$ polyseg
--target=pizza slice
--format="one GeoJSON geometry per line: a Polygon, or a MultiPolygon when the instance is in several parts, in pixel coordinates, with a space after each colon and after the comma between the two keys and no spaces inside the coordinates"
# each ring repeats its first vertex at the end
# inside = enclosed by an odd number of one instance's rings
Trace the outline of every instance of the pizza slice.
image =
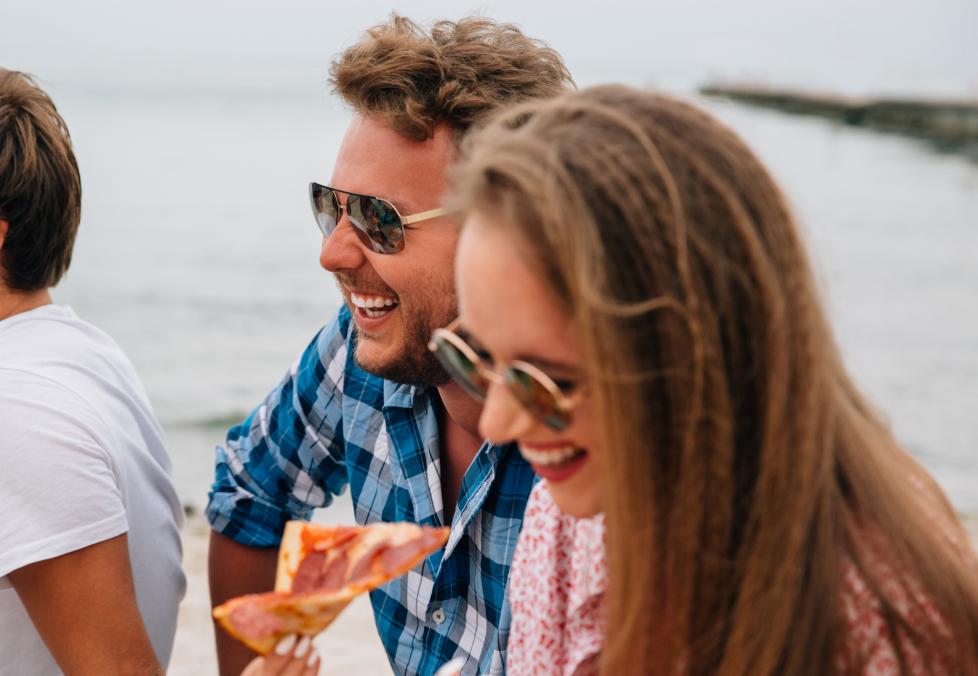
{"type": "Polygon", "coordinates": [[[423,527],[408,523],[376,523],[361,527],[327,526],[291,520],[286,526],[279,551],[274,592],[236,597],[213,609],[213,615],[229,633],[260,654],[267,654],[282,637],[293,633],[314,635],[325,629],[358,594],[375,588],[409,571],[429,554],[443,546],[448,538],[449,528],[423,527]]]}

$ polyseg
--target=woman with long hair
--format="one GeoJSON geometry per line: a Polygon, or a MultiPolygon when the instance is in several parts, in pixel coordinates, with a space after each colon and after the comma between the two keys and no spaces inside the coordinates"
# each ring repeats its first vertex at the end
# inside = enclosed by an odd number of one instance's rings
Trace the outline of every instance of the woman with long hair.
{"type": "Polygon", "coordinates": [[[553,666],[534,662],[550,642],[566,651],[588,644],[568,635],[587,613],[602,630],[600,652],[561,667],[565,674],[595,668],[606,674],[672,674],[978,673],[978,574],[973,553],[951,507],[933,480],[907,453],[853,383],[835,344],[794,217],[775,181],[741,140],[707,113],[671,98],[608,85],[506,110],[465,143],[448,202],[464,219],[457,261],[460,319],[431,342],[453,376],[485,402],[481,430],[492,441],[514,440],[544,480],[533,493],[511,574],[512,629],[509,670],[552,672],[553,666]],[[553,517],[551,505],[580,518],[604,513],[607,587],[586,569],[601,554],[586,553],[601,525],[588,522],[583,534],[553,517]],[[552,627],[522,619],[551,603],[567,614],[552,627]],[[574,579],[591,588],[573,590],[574,579]],[[563,534],[538,537],[549,528],[563,534]]]}

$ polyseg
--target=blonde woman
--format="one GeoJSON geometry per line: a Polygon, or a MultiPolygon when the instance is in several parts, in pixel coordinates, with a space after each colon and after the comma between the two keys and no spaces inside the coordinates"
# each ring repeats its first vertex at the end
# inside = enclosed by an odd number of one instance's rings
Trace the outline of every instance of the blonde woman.
{"type": "Polygon", "coordinates": [[[507,111],[467,142],[449,202],[465,220],[456,263],[461,319],[431,341],[443,363],[473,395],[485,400],[480,429],[489,440],[515,439],[543,480],[531,496],[510,579],[513,624],[508,673],[703,674],[978,673],[978,573],[961,526],[934,482],[904,450],[852,382],[835,345],[794,219],[780,190],[752,153],[732,132],[690,104],[621,87],[600,87],[507,111]],[[603,514],[605,520],[570,520],[556,509],[581,517],[603,514]],[[607,584],[601,575],[603,548],[607,552],[607,584]]]}

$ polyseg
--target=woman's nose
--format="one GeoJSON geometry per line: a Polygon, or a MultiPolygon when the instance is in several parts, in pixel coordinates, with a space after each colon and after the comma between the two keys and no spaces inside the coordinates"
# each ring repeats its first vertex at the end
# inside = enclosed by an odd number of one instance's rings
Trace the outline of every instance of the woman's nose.
{"type": "Polygon", "coordinates": [[[504,384],[497,383],[490,383],[479,421],[479,430],[483,438],[495,443],[506,443],[521,438],[537,424],[536,420],[509,391],[504,384]]]}

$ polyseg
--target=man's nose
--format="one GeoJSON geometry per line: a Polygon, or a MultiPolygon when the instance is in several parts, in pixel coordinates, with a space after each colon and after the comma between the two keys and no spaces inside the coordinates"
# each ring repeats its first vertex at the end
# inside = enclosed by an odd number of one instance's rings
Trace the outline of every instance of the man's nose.
{"type": "Polygon", "coordinates": [[[320,263],[322,267],[331,272],[335,272],[360,268],[365,261],[364,252],[353,226],[344,210],[339,221],[331,234],[323,239],[320,255],[320,263]]]}
{"type": "Polygon", "coordinates": [[[503,384],[497,383],[491,383],[488,390],[479,421],[479,430],[483,438],[497,444],[506,443],[523,437],[537,424],[536,420],[503,384]]]}

